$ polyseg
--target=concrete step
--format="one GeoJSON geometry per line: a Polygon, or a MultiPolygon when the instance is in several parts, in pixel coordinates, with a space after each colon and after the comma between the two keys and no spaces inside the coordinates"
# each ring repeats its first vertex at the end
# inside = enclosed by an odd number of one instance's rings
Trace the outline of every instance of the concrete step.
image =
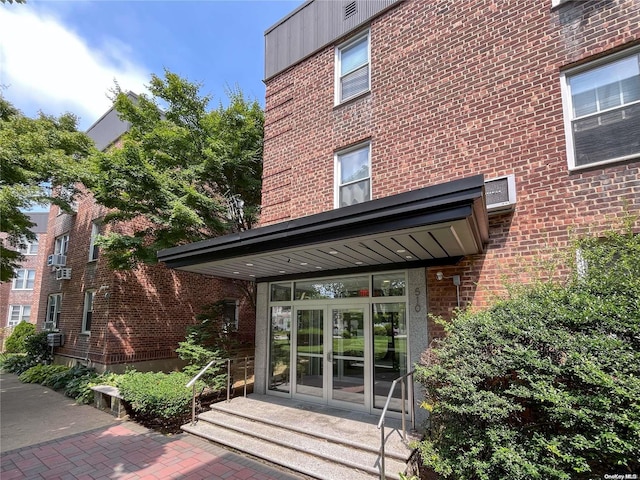
{"type": "MultiPolygon", "coordinates": [[[[200,414],[197,424],[193,426],[189,424],[182,427],[185,431],[300,473],[305,476],[319,479],[334,480],[338,478],[361,479],[379,479],[379,453],[380,433],[375,424],[375,417],[317,405],[293,405],[290,400],[281,401],[277,399],[260,397],[257,401],[250,398],[234,398],[230,403],[222,402],[213,405],[211,411],[200,414]]],[[[401,434],[392,426],[385,430],[387,440],[385,447],[385,470],[387,478],[399,480],[399,473],[406,471],[406,462],[412,451],[402,440],[401,434]]]]}

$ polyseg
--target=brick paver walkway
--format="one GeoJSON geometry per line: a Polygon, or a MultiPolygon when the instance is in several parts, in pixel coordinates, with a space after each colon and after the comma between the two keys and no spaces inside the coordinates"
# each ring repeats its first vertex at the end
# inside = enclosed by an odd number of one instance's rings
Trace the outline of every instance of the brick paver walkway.
{"type": "Polygon", "coordinates": [[[151,431],[132,422],[126,422],[2,453],[0,476],[2,480],[27,479],[68,480],[99,480],[116,479],[145,480],[170,479],[191,480],[216,479],[239,480],[292,480],[300,478],[187,435],[167,436],[151,431]]]}

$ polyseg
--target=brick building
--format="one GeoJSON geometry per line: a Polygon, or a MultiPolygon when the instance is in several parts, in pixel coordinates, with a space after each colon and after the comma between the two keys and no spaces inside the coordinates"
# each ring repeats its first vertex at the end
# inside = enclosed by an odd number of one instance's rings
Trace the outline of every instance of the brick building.
{"type": "MultiPolygon", "coordinates": [[[[246,294],[234,283],[193,273],[172,271],[161,265],[141,266],[129,271],[112,271],[94,243],[96,235],[109,233],[114,227],[100,222],[107,210],[96,203],[91,195],[85,192],[77,197],[74,214],[68,214],[53,206],[50,213],[47,239],[40,242],[40,251],[45,253],[43,260],[43,273],[38,322],[41,328],[62,333],[63,345],[55,348],[56,362],[89,364],[99,370],[121,371],[126,367],[134,367],[140,370],[165,370],[173,368],[178,364],[175,349],[185,337],[186,327],[195,323],[195,315],[201,312],[204,306],[221,300],[225,300],[225,312],[239,341],[252,344],[255,330],[255,311],[246,294]]],[[[87,132],[101,150],[112,147],[129,126],[119,119],[115,110],[110,109],[87,132]]],[[[116,227],[121,232],[137,228],[134,221],[116,227]]]]}
{"type": "Polygon", "coordinates": [[[379,413],[392,380],[407,372],[442,329],[430,320],[428,313],[449,316],[456,306],[481,308],[504,289],[504,281],[526,281],[542,260],[567,247],[572,233],[599,232],[627,214],[640,213],[640,11],[636,0],[551,0],[535,2],[419,0],[339,1],[310,0],[266,31],[266,107],[261,228],[159,252],[167,267],[257,282],[256,392],[379,413]]]}
{"type": "Polygon", "coordinates": [[[38,317],[39,297],[43,274],[44,254],[39,245],[46,243],[48,212],[34,212],[29,214],[30,219],[34,225],[31,230],[37,236],[34,241],[26,241],[18,247],[24,257],[13,281],[0,283],[0,318],[2,322],[0,326],[0,351],[4,351],[4,341],[11,333],[14,326],[23,321],[35,324],[38,317]]]}

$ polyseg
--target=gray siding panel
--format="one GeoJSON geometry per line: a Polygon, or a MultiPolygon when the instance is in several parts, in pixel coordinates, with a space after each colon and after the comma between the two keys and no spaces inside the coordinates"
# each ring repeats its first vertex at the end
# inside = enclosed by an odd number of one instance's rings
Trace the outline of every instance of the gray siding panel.
{"type": "Polygon", "coordinates": [[[403,0],[355,0],[357,7],[357,12],[348,19],[344,19],[344,7],[354,0],[310,0],[265,33],[265,80],[284,70],[356,29],[384,11],[403,0]]]}

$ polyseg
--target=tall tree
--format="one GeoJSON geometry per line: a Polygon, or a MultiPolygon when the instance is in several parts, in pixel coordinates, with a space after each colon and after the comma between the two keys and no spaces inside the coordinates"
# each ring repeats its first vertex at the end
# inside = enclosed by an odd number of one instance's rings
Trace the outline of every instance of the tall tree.
{"type": "Polygon", "coordinates": [[[14,275],[23,256],[15,249],[25,239],[34,240],[35,236],[30,229],[33,225],[26,211],[36,205],[54,204],[69,212],[75,189],[75,182],[86,180],[86,160],[93,148],[93,141],[83,133],[77,131],[77,117],[68,113],[57,118],[41,114],[35,119],[27,118],[9,102],[0,95],[0,231],[6,234],[0,245],[0,281],[9,281],[14,275]]]}
{"type": "Polygon", "coordinates": [[[152,75],[149,87],[150,94],[133,98],[116,87],[115,107],[122,119],[130,123],[130,128],[117,147],[95,156],[93,181],[88,186],[99,203],[111,209],[104,222],[114,225],[136,224],[134,229],[116,228],[99,240],[112,268],[129,268],[140,262],[154,263],[159,249],[195,241],[230,232],[251,228],[256,221],[259,209],[262,166],[263,113],[257,101],[247,101],[239,90],[229,92],[229,105],[209,110],[210,97],[200,95],[200,86],[166,70],[163,78],[152,75]]]}

